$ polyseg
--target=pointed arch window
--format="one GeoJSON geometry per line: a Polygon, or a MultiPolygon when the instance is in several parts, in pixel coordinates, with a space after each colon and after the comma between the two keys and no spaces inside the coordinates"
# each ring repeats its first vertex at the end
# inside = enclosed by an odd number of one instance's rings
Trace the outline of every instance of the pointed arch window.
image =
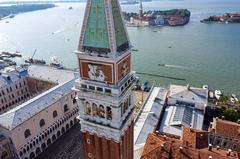
{"type": "Polygon", "coordinates": [[[64,106],[64,112],[67,112],[69,109],[68,105],[66,103],[64,106]]]}
{"type": "Polygon", "coordinates": [[[45,124],[45,120],[43,119],[41,119],[39,123],[40,127],[43,127],[45,124]]]}
{"type": "Polygon", "coordinates": [[[97,116],[98,114],[98,109],[96,104],[94,102],[92,105],[92,110],[93,116],[97,116]]]}
{"type": "Polygon", "coordinates": [[[31,133],[29,129],[26,129],[24,133],[25,138],[29,138],[27,137],[31,136],[31,133]]]}
{"type": "Polygon", "coordinates": [[[86,102],[86,114],[91,115],[91,106],[89,102],[86,102]]]}
{"type": "Polygon", "coordinates": [[[53,113],[53,118],[57,117],[58,115],[56,110],[54,110],[53,113]]]}
{"type": "Polygon", "coordinates": [[[108,120],[112,120],[112,111],[111,107],[107,107],[107,118],[108,120]]]}
{"type": "Polygon", "coordinates": [[[98,111],[98,113],[101,118],[105,118],[105,109],[103,105],[100,105],[98,111]]]}

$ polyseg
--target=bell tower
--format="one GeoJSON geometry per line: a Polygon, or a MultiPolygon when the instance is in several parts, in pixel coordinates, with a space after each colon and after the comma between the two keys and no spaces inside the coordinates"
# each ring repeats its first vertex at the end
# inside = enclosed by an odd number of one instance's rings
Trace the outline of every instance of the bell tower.
{"type": "Polygon", "coordinates": [[[82,140],[84,151],[84,159],[133,159],[133,121],[134,101],[132,93],[132,90],[134,86],[135,76],[134,72],[131,72],[131,48],[127,32],[122,18],[122,14],[118,0],[88,0],[87,3],[79,43],[78,49],[76,52],[79,64],[80,79],[76,81],[75,87],[78,92],[78,99],[79,105],[82,140]]]}

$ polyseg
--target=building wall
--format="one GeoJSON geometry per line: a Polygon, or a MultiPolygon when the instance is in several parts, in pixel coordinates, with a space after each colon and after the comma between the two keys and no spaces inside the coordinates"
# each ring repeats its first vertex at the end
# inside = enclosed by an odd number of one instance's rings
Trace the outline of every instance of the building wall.
{"type": "Polygon", "coordinates": [[[26,79],[26,77],[22,77],[24,78],[20,78],[18,81],[9,83],[9,85],[5,86],[0,88],[0,114],[4,113],[5,112],[26,100],[30,95],[28,91],[28,87],[26,79]]]}
{"type": "Polygon", "coordinates": [[[97,159],[132,159],[133,157],[133,121],[132,123],[128,129],[122,137],[121,142],[118,143],[112,140],[109,140],[104,137],[100,137],[95,134],[84,133],[84,132],[80,135],[82,135],[83,146],[84,148],[84,159],[88,159],[92,158],[97,159]]]}
{"type": "Polygon", "coordinates": [[[186,146],[198,149],[200,149],[208,147],[208,134],[210,133],[206,132],[202,132],[204,131],[199,132],[195,130],[193,130],[190,128],[188,128],[184,127],[183,130],[183,134],[182,138],[183,142],[186,146]]]}
{"type": "Polygon", "coordinates": [[[55,86],[56,86],[56,84],[51,82],[46,81],[37,79],[36,78],[26,77],[27,84],[28,88],[28,91],[30,95],[39,94],[46,90],[47,90],[55,86]]]}
{"type": "Polygon", "coordinates": [[[78,115],[78,111],[77,102],[73,101],[76,95],[74,91],[70,91],[67,95],[62,97],[56,102],[50,105],[45,109],[38,113],[9,132],[9,134],[20,158],[32,158],[38,154],[42,151],[53,142],[60,136],[65,133],[68,129],[76,123],[76,116],[78,115]],[[31,135],[25,138],[25,130],[29,129],[31,135]],[[45,125],[41,127],[40,122],[41,118],[45,121],[45,125]],[[53,118],[53,112],[57,110],[57,116],[53,118]],[[68,110],[65,112],[64,107],[67,103],[68,110]]]}
{"type": "Polygon", "coordinates": [[[9,85],[0,88],[0,114],[4,113],[13,108],[30,99],[46,90],[56,85],[54,83],[36,79],[28,77],[23,77],[18,80],[14,82],[10,82],[9,85]]]}
{"type": "Polygon", "coordinates": [[[11,145],[11,141],[4,136],[2,135],[0,135],[0,159],[12,159],[16,157],[16,156],[12,143],[11,145]]]}

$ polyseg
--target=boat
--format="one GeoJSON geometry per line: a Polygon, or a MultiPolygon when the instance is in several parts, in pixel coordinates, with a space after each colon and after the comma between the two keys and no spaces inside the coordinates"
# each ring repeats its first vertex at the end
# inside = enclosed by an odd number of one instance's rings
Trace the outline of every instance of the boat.
{"type": "Polygon", "coordinates": [[[216,98],[216,99],[220,99],[221,95],[222,97],[222,92],[219,90],[215,90],[214,94],[216,98]]]}
{"type": "Polygon", "coordinates": [[[172,48],[172,46],[167,47],[170,48],[172,48]]]}
{"type": "Polygon", "coordinates": [[[72,7],[67,8],[70,10],[71,10],[74,8],[72,7]]]}
{"type": "Polygon", "coordinates": [[[132,51],[135,51],[136,52],[140,50],[136,49],[132,49],[132,51]]]}
{"type": "Polygon", "coordinates": [[[8,64],[8,65],[13,66],[11,65],[16,65],[16,62],[13,61],[9,59],[4,59],[2,60],[8,64]]]}
{"type": "Polygon", "coordinates": [[[36,53],[37,49],[35,49],[33,54],[32,57],[26,60],[25,59],[25,63],[39,64],[44,65],[46,64],[46,60],[45,62],[42,58],[42,60],[37,59],[33,59],[33,58],[36,53]]]}
{"type": "Polygon", "coordinates": [[[57,56],[54,56],[50,57],[50,62],[51,60],[50,66],[58,68],[63,68],[63,67],[60,62],[57,56]]]}
{"type": "Polygon", "coordinates": [[[166,67],[165,66],[167,65],[165,64],[158,64],[158,66],[166,67]]]}
{"type": "Polygon", "coordinates": [[[30,58],[26,60],[25,59],[25,63],[39,64],[44,65],[46,64],[46,61],[42,59],[41,60],[37,59],[34,59],[30,58]]]}
{"type": "Polygon", "coordinates": [[[209,88],[208,85],[203,85],[202,88],[206,90],[210,89],[209,88]]]}
{"type": "Polygon", "coordinates": [[[13,53],[8,52],[4,51],[1,53],[10,57],[22,57],[21,53],[20,55],[19,52],[13,53]]]}
{"type": "Polygon", "coordinates": [[[7,23],[9,23],[9,21],[4,22],[7,23]]]}

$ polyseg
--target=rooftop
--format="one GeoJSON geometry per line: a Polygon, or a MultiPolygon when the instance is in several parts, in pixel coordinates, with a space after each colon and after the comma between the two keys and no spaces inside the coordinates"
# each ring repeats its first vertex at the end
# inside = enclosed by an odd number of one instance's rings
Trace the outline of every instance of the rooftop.
{"type": "Polygon", "coordinates": [[[220,136],[230,137],[236,139],[240,139],[240,124],[236,122],[233,122],[217,118],[214,118],[213,122],[212,131],[213,129],[215,133],[220,136]]]}
{"type": "Polygon", "coordinates": [[[18,106],[7,112],[1,115],[0,116],[0,125],[4,127],[9,130],[13,129],[27,120],[33,116],[46,108],[50,105],[54,103],[69,92],[73,86],[74,84],[75,78],[71,80],[56,86],[41,94],[18,106]]]}
{"type": "Polygon", "coordinates": [[[207,103],[208,95],[208,90],[206,89],[199,88],[187,86],[175,85],[170,85],[169,92],[169,94],[168,98],[179,99],[184,100],[190,103],[200,103],[205,104],[207,103]]]}
{"type": "Polygon", "coordinates": [[[63,83],[79,76],[77,72],[70,70],[63,69],[59,69],[54,67],[52,67],[45,65],[37,65],[33,64],[28,67],[28,72],[30,77],[33,77],[38,79],[50,81],[56,83],[63,83]]]}
{"type": "Polygon", "coordinates": [[[16,82],[14,81],[18,81],[21,78],[27,76],[27,71],[26,69],[17,67],[18,68],[12,67],[8,67],[6,68],[1,70],[0,73],[0,87],[3,87],[10,84],[16,82]]]}
{"type": "Polygon", "coordinates": [[[165,88],[159,87],[154,87],[147,100],[147,101],[143,107],[143,109],[136,121],[134,127],[134,144],[140,144],[145,143],[148,134],[155,131],[156,128],[159,121],[160,115],[162,111],[165,101],[167,93],[167,91],[165,88]]]}
{"type": "MultiPolygon", "coordinates": [[[[185,145],[183,140],[178,139],[173,137],[169,137],[165,135],[156,133],[150,133],[148,136],[142,155],[141,159],[164,159],[168,158],[177,159],[189,158],[200,159],[239,159],[240,157],[240,156],[238,156],[237,152],[229,152],[225,150],[219,149],[213,147],[210,149],[207,147],[200,149],[196,149],[192,147],[185,145]]],[[[207,139],[206,142],[208,142],[207,139]]]]}

